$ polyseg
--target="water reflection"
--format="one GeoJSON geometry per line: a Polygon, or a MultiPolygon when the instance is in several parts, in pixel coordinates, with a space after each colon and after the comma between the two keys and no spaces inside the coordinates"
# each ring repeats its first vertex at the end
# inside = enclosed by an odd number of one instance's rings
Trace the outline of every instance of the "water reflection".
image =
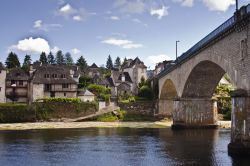
{"type": "Polygon", "coordinates": [[[231,159],[227,153],[227,145],[230,140],[230,130],[189,130],[173,131],[169,129],[139,129],[117,128],[108,129],[92,128],[87,129],[36,130],[28,131],[0,131],[0,161],[1,165],[13,166],[22,165],[40,165],[44,166],[51,165],[57,165],[64,166],[68,165],[75,166],[81,165],[106,166],[114,165],[115,166],[122,166],[133,165],[138,166],[143,165],[150,166],[154,165],[158,166],[169,165],[245,165],[250,162],[250,159],[231,159]]]}

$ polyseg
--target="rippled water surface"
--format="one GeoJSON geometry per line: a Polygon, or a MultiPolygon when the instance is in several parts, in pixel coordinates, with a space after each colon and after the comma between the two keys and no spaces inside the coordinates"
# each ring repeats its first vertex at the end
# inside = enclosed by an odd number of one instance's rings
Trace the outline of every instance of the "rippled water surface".
{"type": "Polygon", "coordinates": [[[139,129],[117,128],[91,128],[87,129],[34,130],[30,131],[0,131],[0,166],[45,166],[49,165],[68,166],[79,166],[83,165],[90,166],[154,166],[179,165],[232,165],[250,165],[250,159],[240,158],[231,158],[227,153],[227,145],[230,140],[230,130],[191,130],[173,131],[170,129],[139,129]]]}

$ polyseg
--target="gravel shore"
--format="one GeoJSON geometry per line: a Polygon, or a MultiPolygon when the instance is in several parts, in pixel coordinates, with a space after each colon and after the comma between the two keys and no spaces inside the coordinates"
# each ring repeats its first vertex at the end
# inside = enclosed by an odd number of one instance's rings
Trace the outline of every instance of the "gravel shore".
{"type": "MultiPolygon", "coordinates": [[[[172,123],[172,121],[159,121],[155,122],[46,122],[26,123],[16,123],[0,124],[0,130],[22,130],[41,129],[60,129],[77,128],[96,128],[94,127],[101,128],[110,128],[119,127],[138,128],[166,128],[171,127],[172,123]]],[[[231,121],[219,121],[218,124],[220,128],[230,128],[231,126],[231,121]]]]}

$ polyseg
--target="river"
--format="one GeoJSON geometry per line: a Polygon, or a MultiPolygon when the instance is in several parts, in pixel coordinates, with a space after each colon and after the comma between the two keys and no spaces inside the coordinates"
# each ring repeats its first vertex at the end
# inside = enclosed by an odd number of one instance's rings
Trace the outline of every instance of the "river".
{"type": "Polygon", "coordinates": [[[238,158],[231,158],[227,153],[227,145],[230,141],[230,129],[208,130],[187,130],[173,131],[170,129],[145,129],[117,128],[87,128],[83,129],[61,129],[39,130],[9,131],[0,131],[0,166],[47,166],[51,165],[56,166],[142,166],[189,165],[224,165],[228,166],[233,165],[237,165],[242,166],[250,163],[250,159],[238,158]]]}

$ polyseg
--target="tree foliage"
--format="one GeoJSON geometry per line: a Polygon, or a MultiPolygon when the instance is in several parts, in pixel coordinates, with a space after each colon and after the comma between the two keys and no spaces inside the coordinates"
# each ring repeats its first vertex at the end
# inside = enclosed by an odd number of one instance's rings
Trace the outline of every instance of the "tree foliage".
{"type": "Polygon", "coordinates": [[[14,52],[10,52],[8,55],[8,56],[5,63],[7,68],[9,69],[13,68],[20,67],[20,63],[18,57],[14,52]]]}
{"type": "Polygon", "coordinates": [[[119,69],[121,65],[121,61],[120,57],[117,57],[114,64],[114,68],[115,68],[119,69]]]}
{"type": "Polygon", "coordinates": [[[51,64],[55,64],[55,58],[53,54],[52,53],[51,51],[48,55],[48,63],[51,64]]]}
{"type": "Polygon", "coordinates": [[[79,88],[84,88],[88,87],[92,82],[93,84],[93,78],[92,78],[88,76],[81,76],[79,79],[78,89],[79,88]]]}
{"type": "Polygon", "coordinates": [[[107,69],[113,69],[113,62],[111,56],[109,55],[107,59],[106,66],[107,69]]]}
{"type": "Polygon", "coordinates": [[[65,58],[61,50],[59,50],[56,54],[56,63],[60,65],[61,64],[65,64],[65,58]]]}
{"type": "Polygon", "coordinates": [[[48,62],[47,57],[45,52],[42,52],[40,56],[40,57],[39,61],[43,64],[48,64],[48,62]]]}
{"type": "Polygon", "coordinates": [[[72,57],[70,53],[68,51],[65,55],[65,61],[67,65],[72,65],[74,62],[72,57]]]}
{"type": "Polygon", "coordinates": [[[23,61],[22,70],[23,68],[26,72],[28,70],[31,63],[31,56],[29,55],[25,55],[24,62],[23,61]]]}
{"type": "Polygon", "coordinates": [[[77,60],[76,65],[80,67],[81,69],[82,70],[86,68],[87,68],[87,63],[84,57],[82,56],[77,60]]]}

